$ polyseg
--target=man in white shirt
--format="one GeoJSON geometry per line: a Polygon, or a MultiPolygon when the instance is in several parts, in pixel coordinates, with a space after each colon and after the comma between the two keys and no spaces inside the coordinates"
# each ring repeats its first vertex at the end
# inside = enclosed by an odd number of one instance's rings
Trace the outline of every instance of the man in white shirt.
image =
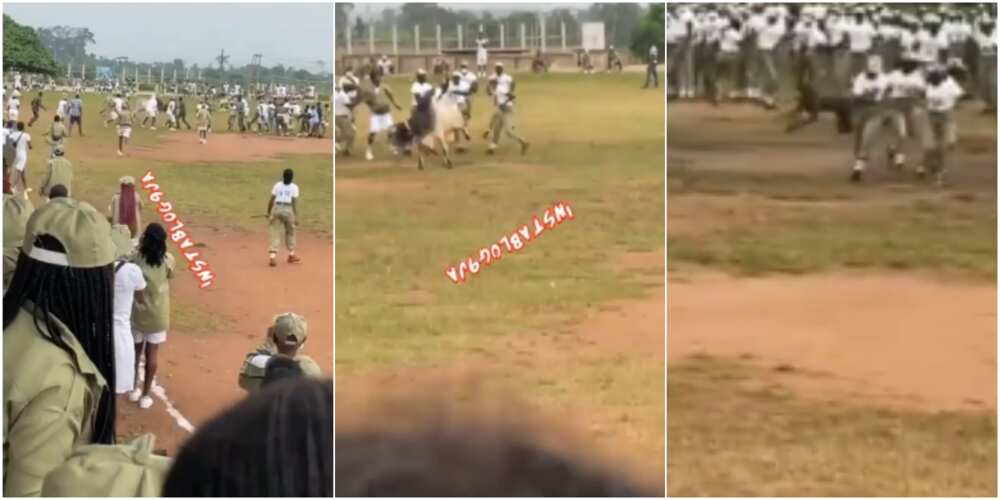
{"type": "Polygon", "coordinates": [[[855,75],[863,71],[866,65],[867,56],[872,50],[873,46],[873,42],[877,33],[874,27],[863,12],[856,11],[851,22],[847,25],[846,34],[848,41],[848,46],[851,56],[851,74],[855,75]]]}
{"type": "Polygon", "coordinates": [[[490,130],[484,134],[484,138],[492,135],[491,142],[486,154],[492,155],[497,147],[502,133],[512,138],[520,143],[522,154],[526,153],[529,145],[527,141],[514,132],[513,109],[515,96],[514,92],[515,84],[512,77],[504,71],[503,63],[499,62],[495,66],[495,75],[490,77],[488,91],[493,96],[496,110],[491,120],[490,130]]]}
{"type": "Polygon", "coordinates": [[[854,112],[857,117],[857,128],[855,132],[854,151],[855,161],[851,176],[851,181],[860,183],[869,155],[870,149],[880,128],[884,117],[883,104],[888,88],[888,80],[883,71],[881,57],[876,55],[872,55],[868,58],[866,70],[855,76],[852,86],[852,95],[854,99],[854,112]]]}
{"type": "Polygon", "coordinates": [[[7,109],[8,120],[11,121],[17,122],[19,117],[20,102],[18,98],[13,96],[8,100],[7,109]]]}
{"type": "Polygon", "coordinates": [[[997,37],[995,20],[988,17],[982,17],[977,24],[972,36],[977,50],[977,67],[976,84],[980,93],[986,104],[985,113],[996,112],[997,106],[997,37]]]}
{"type": "Polygon", "coordinates": [[[775,105],[774,96],[778,88],[778,77],[775,65],[775,49],[784,37],[786,32],[786,26],[779,19],[777,15],[769,15],[765,21],[765,25],[756,33],[756,73],[761,91],[761,101],[767,109],[774,109],[775,105]]]}
{"type": "Polygon", "coordinates": [[[347,157],[351,156],[351,150],[353,146],[355,135],[355,127],[353,123],[352,112],[353,107],[357,104],[356,99],[351,97],[352,93],[356,95],[355,89],[352,82],[348,81],[344,85],[335,89],[334,100],[335,128],[335,145],[336,151],[347,157]]]}
{"type": "Polygon", "coordinates": [[[888,95],[887,112],[892,128],[895,134],[887,140],[887,153],[890,165],[898,169],[904,168],[906,157],[904,151],[908,138],[912,140],[919,140],[920,127],[919,122],[922,118],[922,103],[926,88],[926,83],[918,62],[910,55],[906,55],[900,62],[897,68],[887,75],[888,95]]]}
{"type": "Polygon", "coordinates": [[[419,68],[416,73],[415,81],[412,82],[410,90],[411,96],[411,107],[415,107],[417,105],[418,99],[424,96],[429,92],[433,92],[434,88],[427,80],[426,72],[423,68],[419,68]]]}
{"type": "Polygon", "coordinates": [[[56,115],[60,117],[61,121],[66,122],[68,115],[68,101],[67,96],[64,92],[61,97],[57,104],[56,109],[56,115]]]}
{"type": "Polygon", "coordinates": [[[740,84],[740,70],[742,66],[741,55],[741,46],[744,34],[740,20],[734,17],[727,21],[728,25],[721,30],[719,41],[719,50],[717,54],[716,68],[717,76],[711,98],[714,104],[718,104],[722,98],[732,99],[736,97],[737,93],[736,87],[740,84]]]}
{"type": "Polygon", "coordinates": [[[273,186],[267,209],[270,233],[269,264],[272,268],[277,266],[277,253],[283,242],[288,252],[287,262],[291,264],[302,261],[295,253],[296,243],[295,233],[298,223],[297,202],[300,193],[299,188],[293,181],[294,173],[292,169],[288,168],[282,172],[282,179],[273,186]]]}
{"type": "Polygon", "coordinates": [[[158,109],[158,103],[155,93],[145,102],[145,116],[142,122],[142,126],[145,127],[148,119],[151,123],[149,128],[152,130],[156,130],[156,124],[158,109]]]}
{"type": "MultiPolygon", "coordinates": [[[[925,164],[934,175],[938,186],[943,185],[947,168],[946,155],[948,151],[954,147],[954,142],[957,138],[957,128],[952,113],[964,91],[947,73],[946,69],[939,65],[932,65],[927,72],[926,102],[927,108],[928,128],[924,143],[924,152],[925,164]]],[[[918,173],[923,174],[922,169],[918,173]]]]}

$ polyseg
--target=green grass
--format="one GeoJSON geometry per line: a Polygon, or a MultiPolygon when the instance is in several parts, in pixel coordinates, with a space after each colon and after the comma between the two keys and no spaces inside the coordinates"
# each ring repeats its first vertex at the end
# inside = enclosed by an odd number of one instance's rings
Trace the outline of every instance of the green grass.
{"type": "MultiPolygon", "coordinates": [[[[482,93],[475,99],[472,131],[477,140],[451,171],[440,167],[435,158],[425,171],[417,171],[414,158],[393,158],[380,137],[376,144],[377,162],[337,158],[337,180],[346,184],[337,190],[336,270],[337,376],[369,373],[401,366],[457,365],[483,355],[509,371],[503,382],[547,408],[593,407],[617,418],[631,404],[639,405],[639,424],[619,421],[610,432],[662,462],[662,360],[632,359],[630,364],[605,353],[587,362],[575,362],[583,352],[559,351],[553,363],[520,370],[513,361],[512,344],[526,349],[560,324],[607,301],[643,296],[642,274],[621,272],[616,262],[625,252],[662,250],[664,236],[663,93],[639,90],[640,76],[550,74],[541,77],[517,74],[517,130],[533,145],[525,157],[511,143],[502,143],[496,157],[484,155],[486,143],[477,137],[489,120],[490,106],[482,93]],[[459,286],[447,279],[444,270],[510,232],[558,200],[570,203],[576,217],[547,232],[517,253],[506,255],[459,286]],[[598,380],[624,378],[634,383],[604,391],[598,380]]],[[[403,78],[391,80],[391,88],[405,109],[409,109],[408,82],[403,78]]],[[[363,105],[356,120],[358,130],[367,130],[368,115],[363,105]]],[[[363,136],[359,136],[355,156],[363,151],[363,136]]]]}
{"type": "Polygon", "coordinates": [[[849,403],[805,401],[782,388],[769,373],[713,358],[704,358],[671,366],[668,381],[668,402],[669,495],[678,496],[997,496],[996,412],[925,412],[869,407],[849,403]]]}

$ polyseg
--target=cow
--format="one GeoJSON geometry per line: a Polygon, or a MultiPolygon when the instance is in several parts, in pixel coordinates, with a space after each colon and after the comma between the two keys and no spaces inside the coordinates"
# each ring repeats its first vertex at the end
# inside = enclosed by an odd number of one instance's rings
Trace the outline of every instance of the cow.
{"type": "Polygon", "coordinates": [[[442,91],[439,95],[431,91],[418,97],[409,119],[396,125],[392,133],[394,146],[401,150],[405,150],[411,145],[415,147],[418,160],[418,169],[424,169],[424,153],[441,154],[448,169],[453,167],[448,144],[448,137],[460,133],[465,133],[463,116],[458,103],[446,97],[442,91]]]}

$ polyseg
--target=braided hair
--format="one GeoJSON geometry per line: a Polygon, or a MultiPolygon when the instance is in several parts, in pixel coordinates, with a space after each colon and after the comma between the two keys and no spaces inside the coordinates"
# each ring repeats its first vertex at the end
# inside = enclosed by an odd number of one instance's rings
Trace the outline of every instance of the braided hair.
{"type": "MultiPolygon", "coordinates": [[[[115,399],[110,388],[115,380],[113,317],[114,274],[112,264],[93,268],[76,268],[46,263],[30,258],[22,251],[18,257],[15,272],[9,287],[3,298],[3,326],[5,331],[21,311],[24,304],[30,300],[35,306],[32,318],[36,329],[44,338],[72,355],[73,351],[64,336],[65,332],[57,327],[55,321],[60,321],[76,339],[108,384],[100,396],[93,425],[91,443],[113,444],[115,440],[115,399]]],[[[51,236],[41,235],[34,240],[36,247],[65,254],[64,246],[51,236]]]]}

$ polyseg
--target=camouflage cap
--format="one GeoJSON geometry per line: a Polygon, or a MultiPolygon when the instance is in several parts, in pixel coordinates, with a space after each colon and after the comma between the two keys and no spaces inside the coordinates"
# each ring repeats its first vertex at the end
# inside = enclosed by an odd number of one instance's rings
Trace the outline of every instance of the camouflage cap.
{"type": "Polygon", "coordinates": [[[307,337],[307,324],[304,318],[300,315],[293,313],[285,313],[275,316],[272,328],[272,334],[277,344],[289,346],[298,346],[303,344],[307,337]]]}
{"type": "Polygon", "coordinates": [[[66,198],[57,198],[34,211],[27,222],[22,250],[31,258],[52,264],[67,266],[75,268],[91,268],[104,266],[113,262],[115,255],[115,246],[111,238],[111,227],[106,218],[87,202],[66,198]],[[41,235],[48,235],[59,241],[65,249],[65,254],[34,247],[35,238],[41,235]]]}

